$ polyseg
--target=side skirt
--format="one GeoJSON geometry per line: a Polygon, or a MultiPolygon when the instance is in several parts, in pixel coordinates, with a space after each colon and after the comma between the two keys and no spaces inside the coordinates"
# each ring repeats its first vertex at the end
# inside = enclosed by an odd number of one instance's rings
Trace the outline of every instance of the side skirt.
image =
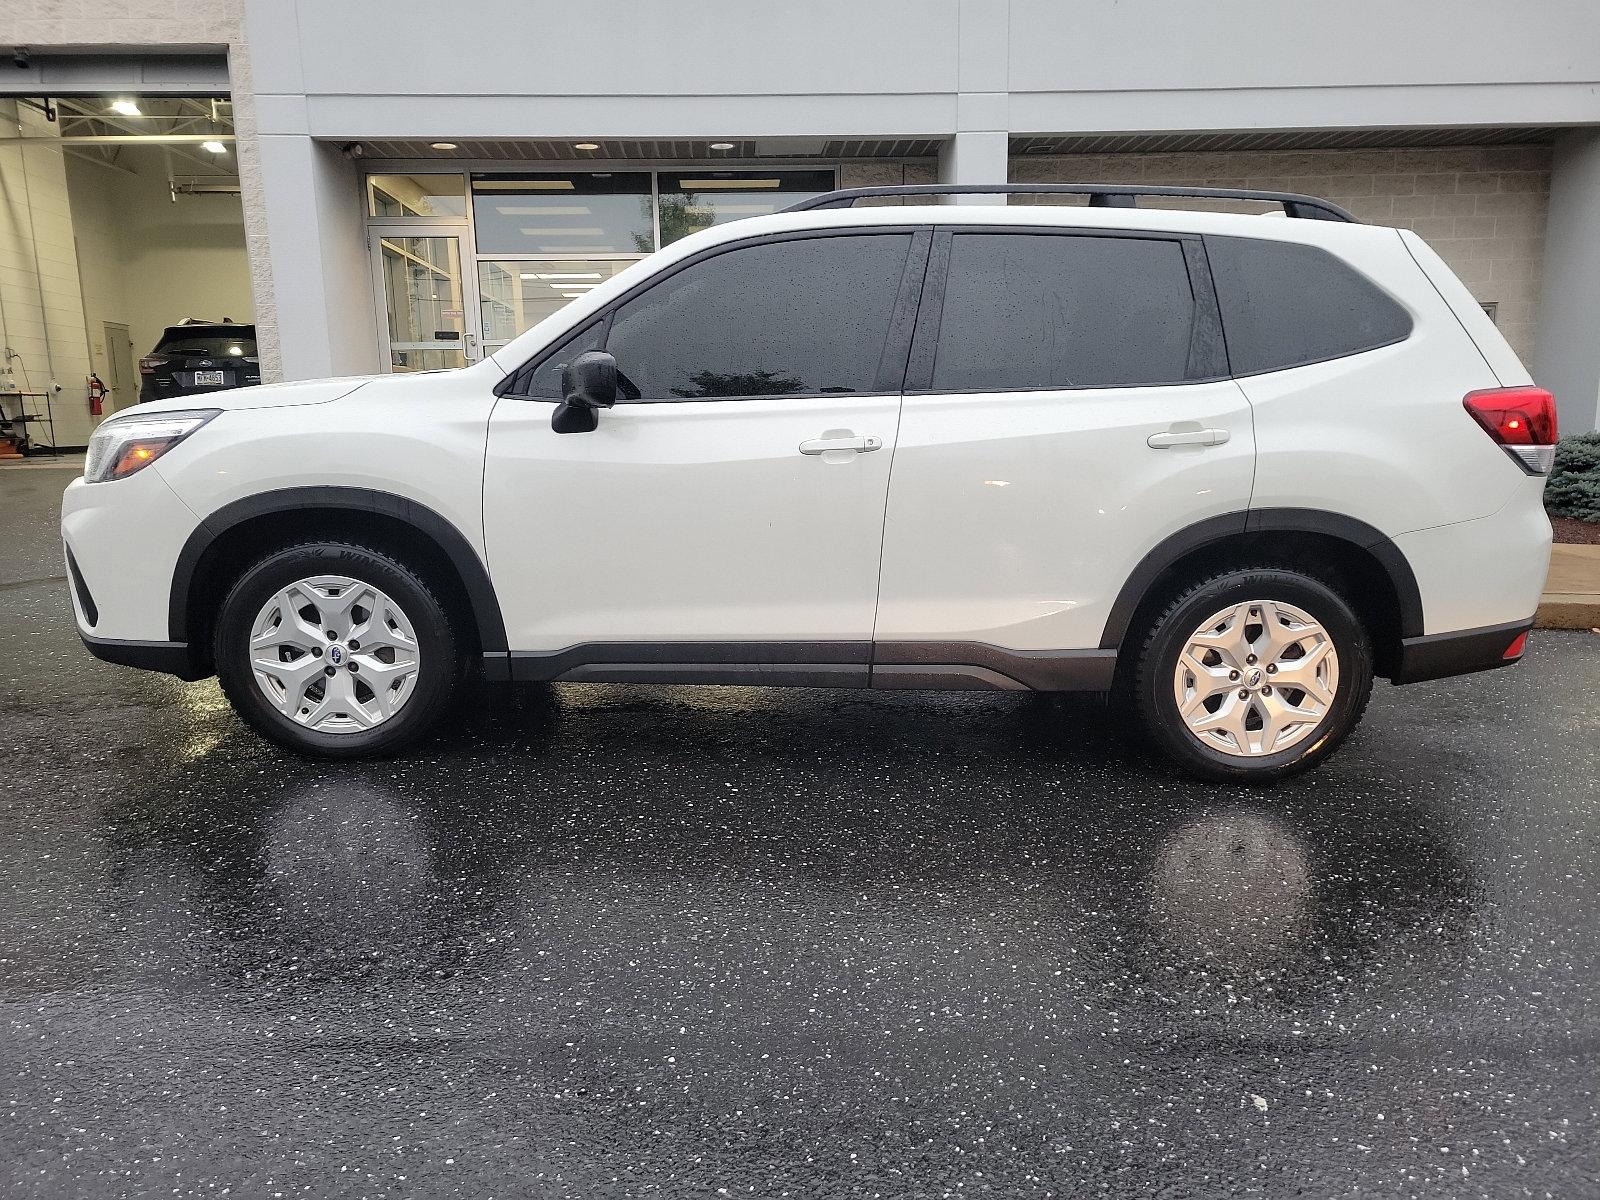
{"type": "Polygon", "coordinates": [[[1016,651],[973,642],[733,642],[589,643],[551,652],[516,652],[485,655],[486,676],[516,681],[704,684],[744,686],[793,686],[895,690],[1109,691],[1113,684],[1117,655],[1115,650],[1016,651]]]}

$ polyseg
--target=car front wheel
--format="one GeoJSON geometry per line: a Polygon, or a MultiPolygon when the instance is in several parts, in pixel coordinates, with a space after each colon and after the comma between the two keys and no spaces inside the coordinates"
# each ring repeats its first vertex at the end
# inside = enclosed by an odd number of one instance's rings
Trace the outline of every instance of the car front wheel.
{"type": "Polygon", "coordinates": [[[1374,681],[1369,636],[1347,602],[1327,584],[1289,569],[1255,568],[1227,572],[1190,586],[1170,601],[1152,624],[1139,654],[1135,689],[1144,724],[1158,744],[1185,769],[1203,778],[1218,781],[1267,782],[1305,770],[1332,753],[1361,719],[1374,681]]]}
{"type": "Polygon", "coordinates": [[[222,688],[241,717],[266,738],[293,751],[325,757],[354,758],[389,752],[427,731],[449,706],[461,668],[457,640],[441,603],[424,579],[393,558],[369,548],[337,543],[313,543],[278,550],[245,572],[225,599],[216,627],[214,652],[222,688]]]}

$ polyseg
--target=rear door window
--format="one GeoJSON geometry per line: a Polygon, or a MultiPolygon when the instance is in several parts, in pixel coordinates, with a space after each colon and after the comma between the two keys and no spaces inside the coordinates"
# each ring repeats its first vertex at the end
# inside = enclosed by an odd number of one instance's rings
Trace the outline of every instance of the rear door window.
{"type": "Polygon", "coordinates": [[[1236,375],[1258,374],[1347,356],[1399,342],[1411,334],[1412,321],[1408,312],[1378,286],[1326,250],[1305,244],[1251,238],[1207,236],[1205,242],[1217,293],[1232,372],[1236,375]]]}
{"type": "Polygon", "coordinates": [[[1133,387],[1185,382],[1197,316],[1182,243],[1174,239],[1107,237],[1044,233],[956,233],[953,237],[932,379],[933,391],[996,391],[1133,387]]]}

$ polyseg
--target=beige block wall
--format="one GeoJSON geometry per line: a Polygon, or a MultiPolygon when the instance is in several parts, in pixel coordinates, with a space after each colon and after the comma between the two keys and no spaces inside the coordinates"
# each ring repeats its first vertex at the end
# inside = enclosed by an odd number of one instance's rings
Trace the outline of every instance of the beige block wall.
{"type": "Polygon", "coordinates": [[[1499,327],[1525,363],[1531,361],[1535,337],[1551,159],[1549,147],[1508,147],[1038,156],[1013,156],[1009,167],[1012,182],[1118,182],[1296,191],[1334,200],[1362,220],[1415,230],[1431,244],[1481,302],[1495,302],[1499,327]]]}
{"type": "MultiPolygon", "coordinates": [[[[86,381],[90,366],[76,248],[69,208],[64,153],[54,137],[53,129],[35,109],[0,100],[0,120],[30,140],[0,147],[0,339],[15,355],[9,376],[0,376],[0,390],[46,392],[50,396],[5,399],[7,416],[17,416],[21,404],[31,413],[53,414],[56,445],[83,445],[94,425],[87,408],[86,381]]],[[[41,445],[51,444],[50,426],[42,421],[29,426],[29,437],[41,445]]]]}

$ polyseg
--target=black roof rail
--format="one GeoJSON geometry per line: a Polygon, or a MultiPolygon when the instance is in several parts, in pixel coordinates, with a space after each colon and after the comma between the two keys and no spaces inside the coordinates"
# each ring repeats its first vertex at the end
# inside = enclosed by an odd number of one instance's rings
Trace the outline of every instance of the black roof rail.
{"type": "Polygon", "coordinates": [[[1263,201],[1281,204],[1286,217],[1360,223],[1346,210],[1326,200],[1303,194],[1260,190],[1152,185],[1041,183],[1026,184],[1008,183],[1004,184],[945,184],[877,186],[834,190],[806,199],[781,210],[787,212],[853,207],[856,200],[869,197],[1013,194],[1062,194],[1087,196],[1091,207],[1136,207],[1139,196],[1263,201]]]}

